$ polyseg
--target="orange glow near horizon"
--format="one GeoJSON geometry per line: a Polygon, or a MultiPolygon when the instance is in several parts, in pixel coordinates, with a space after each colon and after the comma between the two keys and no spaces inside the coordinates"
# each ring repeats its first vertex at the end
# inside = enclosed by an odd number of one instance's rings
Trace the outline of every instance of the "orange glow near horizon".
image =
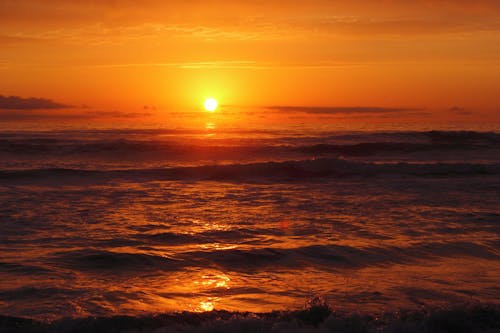
{"type": "Polygon", "coordinates": [[[30,0],[22,3],[6,2],[0,12],[0,46],[2,53],[0,60],[0,96],[33,97],[48,99],[69,106],[65,109],[49,109],[43,111],[11,110],[0,100],[0,118],[15,123],[38,116],[37,121],[65,121],[115,123],[191,124],[192,120],[184,117],[199,108],[199,102],[217,91],[217,98],[229,106],[223,120],[237,124],[245,117],[257,122],[265,118],[274,124],[299,117],[321,123],[345,121],[354,124],[368,118],[370,123],[483,122],[500,122],[497,93],[500,89],[500,29],[498,25],[499,2],[486,0],[476,2],[396,1],[377,3],[370,1],[276,1],[271,4],[217,0],[206,2],[163,1],[149,0],[144,4],[129,2],[114,5],[108,2],[50,1],[30,0]],[[351,112],[350,107],[362,107],[378,111],[351,112]],[[271,112],[269,107],[284,106],[271,112]],[[391,109],[382,113],[380,108],[391,109]]]}

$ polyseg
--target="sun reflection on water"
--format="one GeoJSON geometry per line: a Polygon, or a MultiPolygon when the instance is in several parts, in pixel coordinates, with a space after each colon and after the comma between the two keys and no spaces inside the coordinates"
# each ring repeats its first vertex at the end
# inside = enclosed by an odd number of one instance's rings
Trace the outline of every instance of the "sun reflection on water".
{"type": "Polygon", "coordinates": [[[230,278],[224,274],[206,274],[201,276],[202,280],[200,281],[196,281],[193,283],[208,287],[223,288],[229,289],[228,283],[230,282],[230,278]]]}
{"type": "Polygon", "coordinates": [[[201,301],[195,311],[198,312],[208,312],[214,310],[214,304],[211,300],[211,299],[206,300],[208,301],[201,301]]]}
{"type": "MultiPolygon", "coordinates": [[[[202,274],[200,279],[194,281],[196,288],[194,289],[200,289],[206,290],[223,288],[224,289],[229,289],[229,283],[231,280],[227,275],[221,272],[215,272],[209,273],[202,274]]],[[[205,312],[214,310],[215,303],[221,299],[218,297],[210,297],[205,300],[200,301],[195,309],[196,312],[205,312]]]]}
{"type": "Polygon", "coordinates": [[[206,244],[202,244],[198,245],[201,249],[206,250],[229,250],[237,248],[237,245],[225,245],[218,243],[210,243],[206,244]]]}

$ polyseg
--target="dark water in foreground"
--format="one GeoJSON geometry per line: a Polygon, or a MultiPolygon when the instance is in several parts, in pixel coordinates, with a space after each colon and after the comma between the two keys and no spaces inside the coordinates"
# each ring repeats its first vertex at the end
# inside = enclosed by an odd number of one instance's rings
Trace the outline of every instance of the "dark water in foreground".
{"type": "Polygon", "coordinates": [[[469,304],[445,308],[429,308],[411,311],[388,312],[373,314],[345,313],[334,311],[324,306],[314,306],[303,310],[289,311],[276,311],[268,313],[254,313],[215,311],[199,313],[187,312],[138,317],[126,316],[75,318],[66,318],[49,322],[0,316],[0,332],[22,332],[97,333],[120,332],[191,333],[195,332],[212,333],[255,333],[370,333],[500,333],[500,307],[492,305],[469,304]]]}
{"type": "Polygon", "coordinates": [[[472,132],[302,133],[282,131],[225,131],[112,130],[88,131],[3,133],[0,137],[0,314],[43,319],[90,316],[139,315],[171,311],[243,310],[256,312],[301,308],[305,301],[319,295],[335,308],[373,312],[404,307],[432,306],[465,302],[499,303],[500,295],[500,134],[472,132]]]}

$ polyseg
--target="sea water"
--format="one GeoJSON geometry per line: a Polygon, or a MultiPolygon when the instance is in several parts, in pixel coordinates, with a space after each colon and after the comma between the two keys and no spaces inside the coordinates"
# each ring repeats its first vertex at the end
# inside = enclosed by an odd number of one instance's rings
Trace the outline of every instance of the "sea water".
{"type": "Polygon", "coordinates": [[[228,130],[139,129],[73,130],[55,131],[4,131],[0,137],[0,314],[43,319],[90,316],[137,315],[175,311],[207,311],[215,309],[258,312],[301,308],[308,300],[319,297],[335,308],[375,311],[473,301],[497,303],[500,295],[500,133],[492,131],[376,131],[228,130]]]}

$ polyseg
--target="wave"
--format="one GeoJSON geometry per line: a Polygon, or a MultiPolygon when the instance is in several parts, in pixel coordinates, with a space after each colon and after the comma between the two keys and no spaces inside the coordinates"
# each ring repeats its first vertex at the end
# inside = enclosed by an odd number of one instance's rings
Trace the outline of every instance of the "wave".
{"type": "Polygon", "coordinates": [[[383,164],[357,162],[334,158],[322,159],[242,164],[220,165],[210,165],[195,167],[184,167],[114,170],[90,170],[57,168],[49,169],[9,170],[0,171],[0,180],[4,181],[41,180],[53,181],[55,183],[62,181],[83,181],[87,182],[117,180],[128,181],[177,180],[249,181],[255,180],[274,181],[305,181],[323,178],[365,177],[382,176],[434,176],[445,177],[491,175],[500,175],[500,164],[446,163],[437,163],[419,164],[405,163],[383,164]]]}
{"type": "Polygon", "coordinates": [[[0,291],[0,299],[7,301],[16,301],[30,299],[41,299],[48,298],[55,295],[63,294],[75,297],[82,294],[84,292],[83,290],[62,288],[50,287],[23,287],[19,288],[0,291]]]}
{"type": "Polygon", "coordinates": [[[417,310],[388,311],[380,313],[357,313],[335,310],[315,298],[309,307],[303,310],[262,313],[215,311],[200,313],[185,312],[170,314],[162,314],[136,317],[126,316],[75,318],[66,318],[54,321],[38,321],[32,319],[0,316],[0,332],[67,332],[171,332],[175,333],[210,332],[230,333],[235,332],[271,332],[275,333],[288,332],[332,332],[396,333],[400,332],[429,333],[491,333],[500,331],[500,306],[496,304],[458,304],[441,307],[423,307],[417,310]]]}
{"type": "Polygon", "coordinates": [[[273,229],[250,229],[240,228],[242,229],[226,230],[210,230],[195,234],[176,233],[172,232],[150,233],[140,234],[133,236],[136,239],[149,243],[153,243],[172,246],[174,245],[198,244],[220,242],[232,242],[236,241],[241,242],[245,242],[258,236],[267,235],[276,235],[277,231],[273,229]]]}
{"type": "Polygon", "coordinates": [[[5,272],[3,273],[25,274],[43,274],[52,272],[49,269],[37,266],[14,263],[4,262],[0,262],[0,273],[5,272]]]}
{"type": "Polygon", "coordinates": [[[497,149],[498,146],[478,143],[458,143],[454,142],[448,143],[411,143],[389,142],[372,142],[368,143],[361,143],[349,145],[320,144],[305,146],[300,146],[293,149],[302,153],[311,155],[332,154],[346,156],[368,156],[378,154],[404,154],[437,151],[474,151],[480,149],[497,149]]]}
{"type": "Polygon", "coordinates": [[[186,262],[200,264],[204,266],[219,266],[227,270],[244,271],[266,268],[295,268],[314,267],[327,270],[343,268],[357,269],[370,266],[397,264],[401,262],[405,264],[428,258],[438,259],[448,257],[471,257],[495,260],[500,259],[500,254],[495,250],[488,247],[470,242],[450,242],[446,243],[423,243],[405,247],[390,246],[386,247],[368,247],[362,248],[340,245],[313,245],[295,248],[263,248],[246,250],[234,249],[208,252],[204,251],[198,251],[184,254],[182,258],[186,262]]]}
{"type": "Polygon", "coordinates": [[[85,271],[97,271],[124,272],[137,272],[145,270],[177,270],[184,266],[182,260],[173,259],[165,256],[153,255],[141,253],[121,253],[102,250],[85,249],[81,250],[65,252],[55,254],[51,261],[56,264],[78,270],[85,271]]]}
{"type": "Polygon", "coordinates": [[[441,243],[422,243],[404,247],[393,246],[381,247],[355,247],[343,245],[313,245],[294,248],[272,248],[232,249],[212,251],[198,251],[184,252],[172,257],[141,253],[123,253],[100,250],[86,249],[55,254],[52,261],[57,265],[83,271],[127,272],[132,273],[150,270],[176,271],[188,267],[210,267],[233,271],[253,271],[257,269],[280,269],[284,268],[295,269],[310,267],[327,270],[346,269],[357,269],[370,266],[376,266],[416,262],[423,259],[436,259],[450,257],[470,257],[494,260],[500,260],[500,255],[497,250],[488,246],[462,241],[441,243]]]}
{"type": "Polygon", "coordinates": [[[0,136],[0,154],[7,154],[15,156],[46,156],[87,158],[93,156],[100,157],[143,158],[147,157],[168,160],[183,158],[213,158],[217,159],[253,155],[272,156],[278,154],[288,154],[299,153],[312,155],[325,154],[340,154],[346,156],[361,156],[379,153],[400,153],[423,152],[434,150],[452,151],[461,150],[497,149],[500,142],[500,133],[484,132],[445,132],[441,131],[419,132],[398,132],[335,134],[328,133],[317,136],[306,136],[302,135],[254,138],[245,138],[199,139],[176,137],[161,138],[148,136],[136,138],[137,132],[126,135],[119,131],[97,133],[95,138],[81,137],[81,132],[71,133],[63,132],[58,135],[38,136],[32,134],[0,136]]]}

